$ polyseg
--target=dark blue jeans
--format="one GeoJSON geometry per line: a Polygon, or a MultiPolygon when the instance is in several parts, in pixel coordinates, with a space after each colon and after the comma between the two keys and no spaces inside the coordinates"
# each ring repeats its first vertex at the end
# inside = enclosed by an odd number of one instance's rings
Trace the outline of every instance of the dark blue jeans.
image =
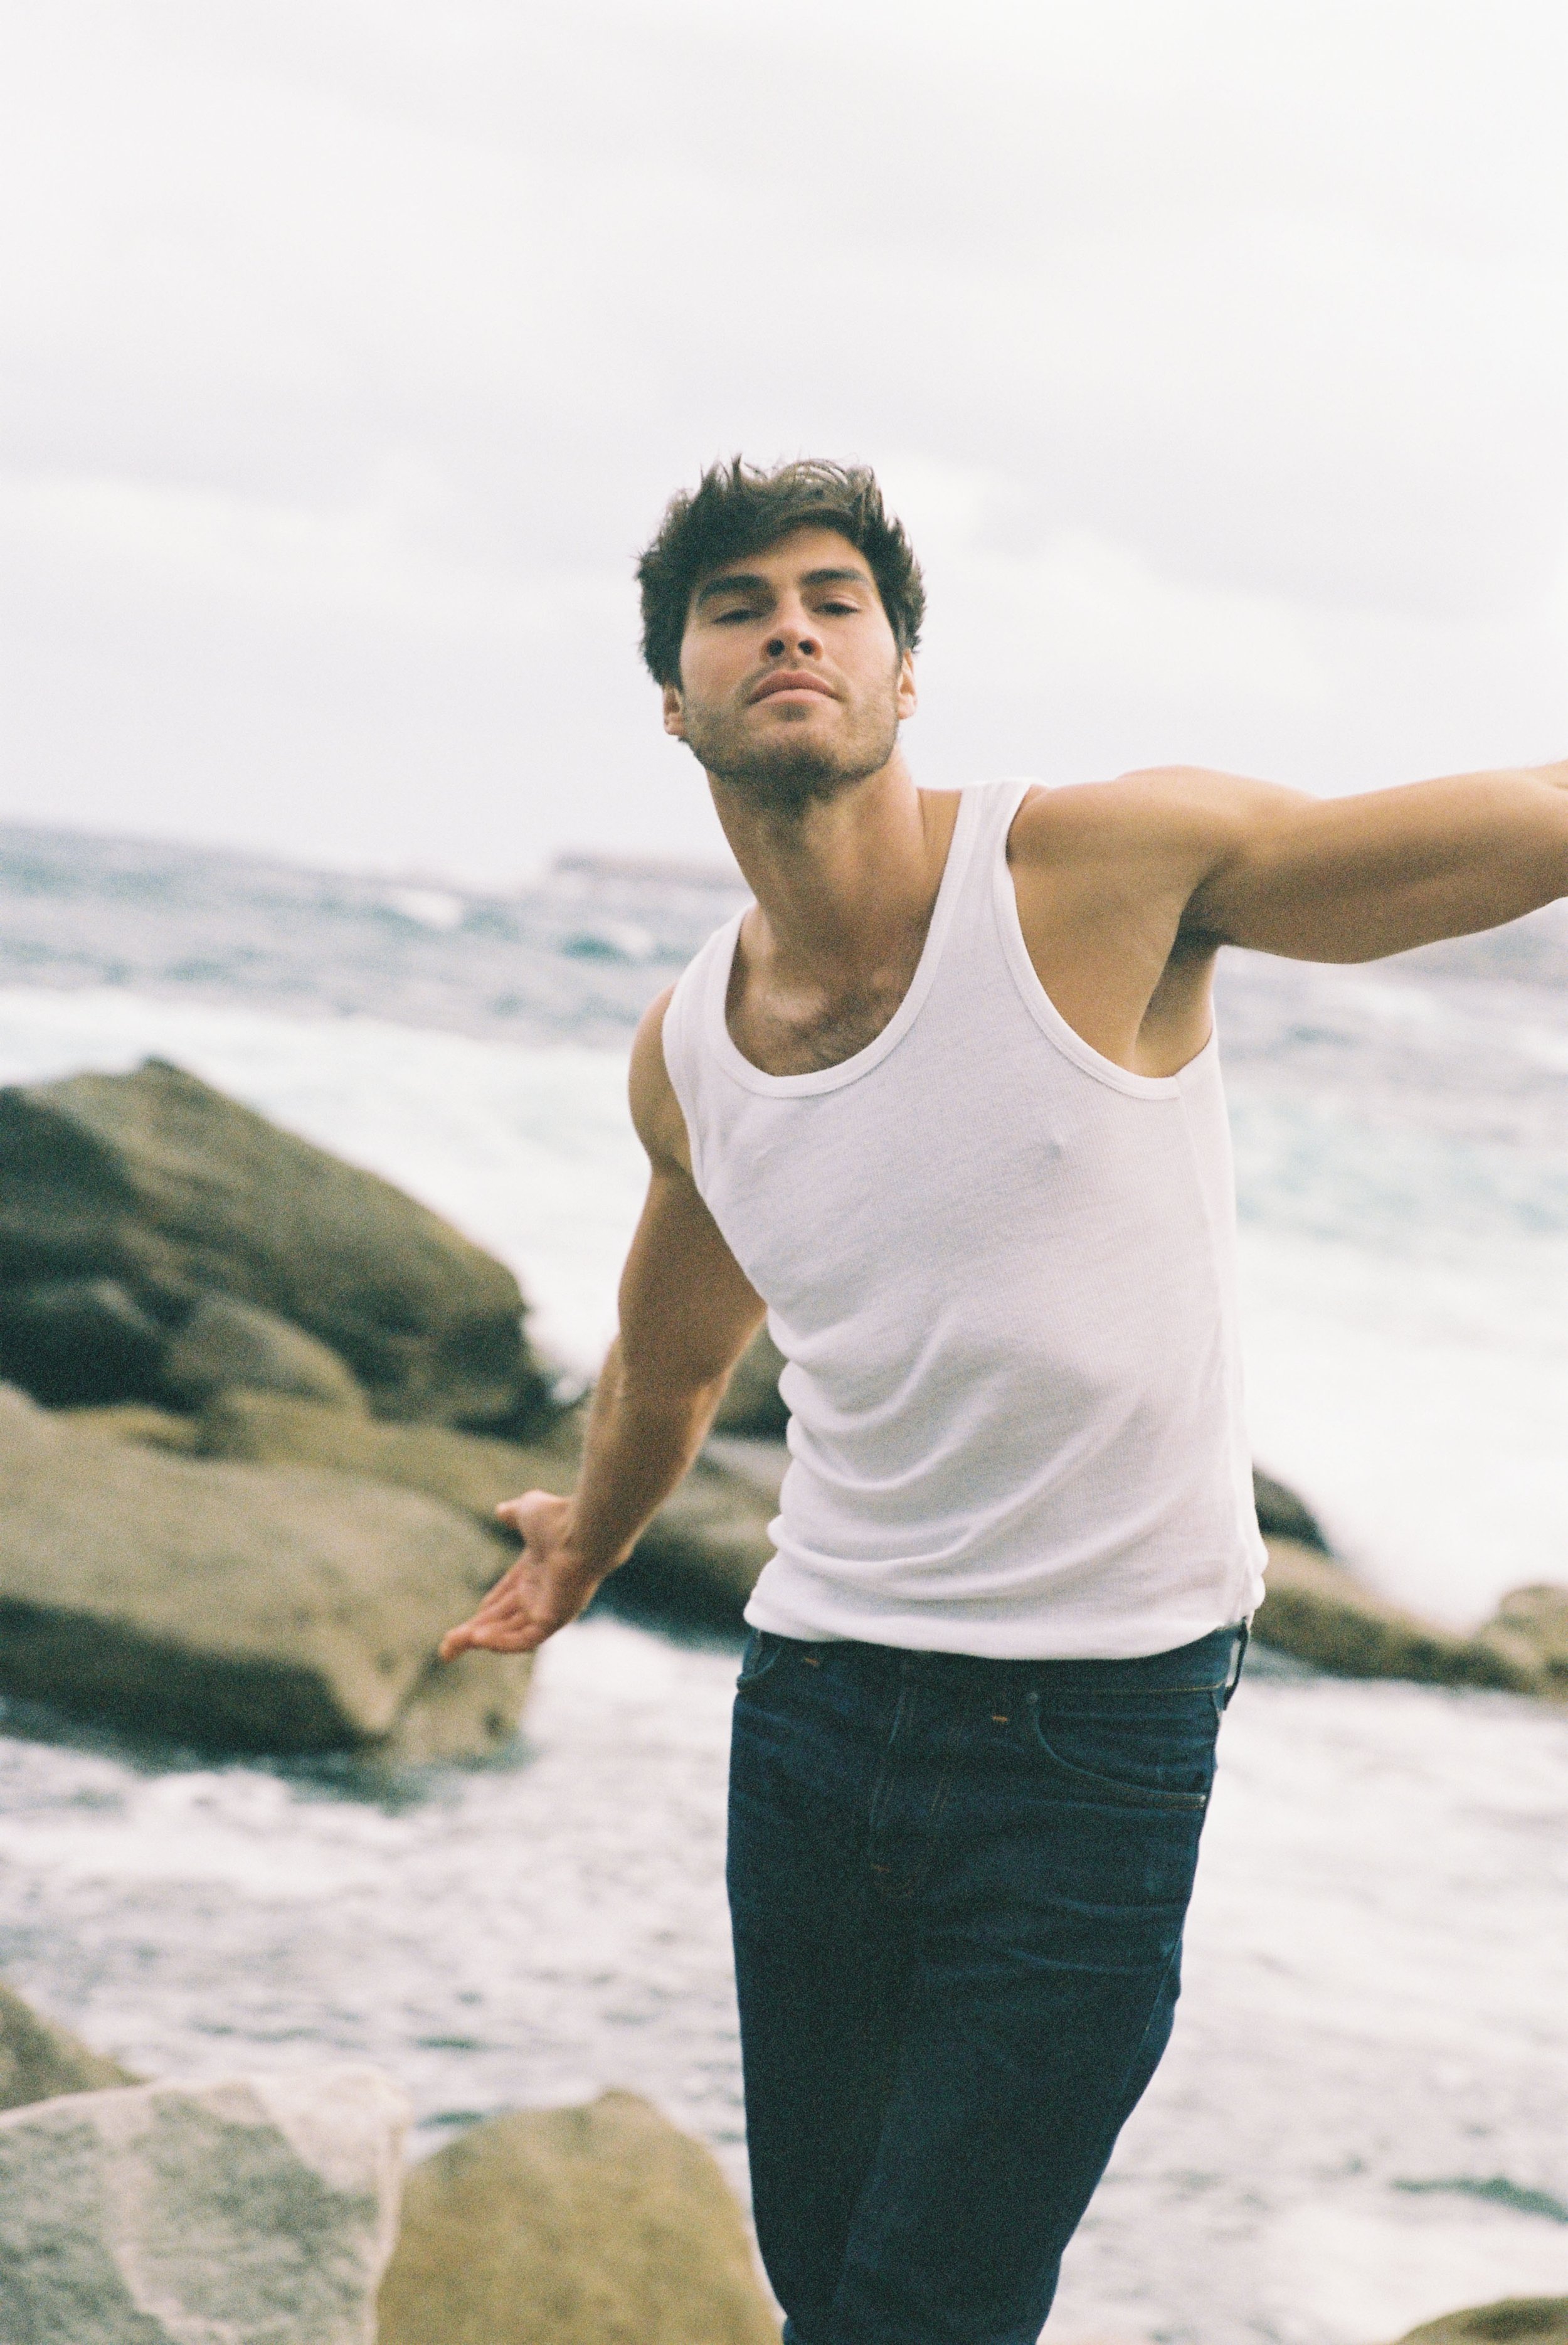
{"type": "Polygon", "coordinates": [[[1009,1662],[753,1634],[737,1689],[732,1759],[729,1869],[755,2221],[765,2267],[787,2317],[785,2345],[1035,2345],[1054,2296],[1061,2254],[1168,2038],[1179,1986],[1180,1941],[1210,1785],[1219,1721],[1239,1670],[1245,1630],[1228,1628],[1179,1650],[1132,1660],[1009,1662]]]}

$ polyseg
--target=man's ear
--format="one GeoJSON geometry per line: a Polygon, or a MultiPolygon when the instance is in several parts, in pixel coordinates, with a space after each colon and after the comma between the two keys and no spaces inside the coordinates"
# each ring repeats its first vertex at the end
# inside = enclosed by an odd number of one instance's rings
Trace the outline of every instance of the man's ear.
{"type": "Polygon", "coordinates": [[[905,652],[901,656],[897,691],[897,713],[900,720],[910,718],[916,713],[917,696],[913,653],[905,652]]]}
{"type": "Polygon", "coordinates": [[[677,685],[666,685],[663,689],[663,728],[671,736],[682,739],[685,738],[685,730],[683,695],[677,685]]]}

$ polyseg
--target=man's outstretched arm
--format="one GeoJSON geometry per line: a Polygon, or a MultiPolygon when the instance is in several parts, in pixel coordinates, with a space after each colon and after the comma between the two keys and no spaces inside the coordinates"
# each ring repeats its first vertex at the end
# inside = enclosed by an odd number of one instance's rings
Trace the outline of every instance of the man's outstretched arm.
{"type": "Polygon", "coordinates": [[[1568,893],[1568,763],[1527,769],[1476,773],[1324,801],[1218,774],[1182,776],[1177,788],[1188,791],[1209,852],[1181,922],[1186,934],[1319,962],[1364,960],[1502,925],[1568,893]]]}
{"type": "Polygon", "coordinates": [[[524,1541],[523,1552],[466,1622],[448,1632],[440,1648],[443,1660],[469,1649],[530,1651],[583,1610],[604,1579],[629,1557],[638,1535],[691,1465],[718,1406],[733,1365],[763,1317],[764,1304],[738,1266],[692,1182],[683,1123],[663,1063],[661,1031],[667,995],[644,1017],[632,1057],[632,1113],[652,1164],[649,1192],[620,1288],[620,1334],[607,1358],[592,1403],[579,1489],[572,1499],[531,1491],[499,1510],[524,1541]]]}

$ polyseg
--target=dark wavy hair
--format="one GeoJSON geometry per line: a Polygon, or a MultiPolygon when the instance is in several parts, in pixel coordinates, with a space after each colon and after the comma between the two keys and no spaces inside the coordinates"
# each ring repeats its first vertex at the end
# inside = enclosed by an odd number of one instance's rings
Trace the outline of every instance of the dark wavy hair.
{"type": "Polygon", "coordinates": [[[835,529],[855,545],[870,568],[901,654],[916,649],[926,607],[921,570],[901,524],[887,513],[872,470],[807,458],[764,470],[736,458],[707,468],[695,492],[677,493],[667,506],[659,531],[637,563],[642,620],[642,655],[655,681],[663,685],[680,684],[680,652],[693,595],[703,580],[723,564],[761,552],[802,526],[835,529]]]}

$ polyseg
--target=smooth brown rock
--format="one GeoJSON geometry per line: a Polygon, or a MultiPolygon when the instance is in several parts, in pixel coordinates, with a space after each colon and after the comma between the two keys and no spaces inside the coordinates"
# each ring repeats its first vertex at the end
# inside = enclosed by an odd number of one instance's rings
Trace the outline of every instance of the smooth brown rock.
{"type": "MultiPolygon", "coordinates": [[[[349,1365],[380,1414],[393,1418],[513,1426],[551,1413],[550,1381],[531,1357],[521,1332],[522,1300],[512,1274],[433,1213],[384,1181],[285,1131],[179,1069],[151,1060],[131,1075],[82,1074],[56,1083],[0,1091],[0,1288],[66,1281],[114,1281],[152,1318],[174,1325],[184,1307],[209,1289],[265,1308],[317,1336],[349,1365]]],[[[147,1397],[145,1393],[92,1392],[80,1398],[147,1397]]]]}
{"type": "Polygon", "coordinates": [[[309,1464],[419,1491],[443,1500],[492,1528],[495,1507],[533,1487],[567,1493],[576,1477],[578,1457],[573,1428],[562,1424],[549,1445],[530,1447],[442,1427],[389,1425],[282,1395],[232,1390],[210,1404],[199,1421],[197,1441],[203,1456],[257,1464],[309,1464]]]}
{"type": "MultiPolygon", "coordinates": [[[[535,1662],[532,1653],[502,1654],[470,1651],[447,1663],[432,1658],[386,1734],[374,1747],[376,1757],[398,1765],[452,1761],[490,1756],[513,1738],[525,1703],[535,1662]]],[[[472,1609],[470,1599],[450,1623],[472,1609]]]]}
{"type": "Polygon", "coordinates": [[[780,1439],[787,1427],[789,1412],[778,1391],[778,1379],[785,1364],[764,1323],[733,1369],[713,1426],[714,1432],[780,1439]]]}
{"type": "Polygon", "coordinates": [[[1523,1666],[1533,1666],[1544,1672],[1548,1690],[1559,1699],[1568,1699],[1568,1586],[1539,1584],[1514,1589],[1505,1596],[1492,1619],[1479,1632],[1484,1641],[1514,1656],[1523,1666]]]}
{"type": "Polygon", "coordinates": [[[1568,2345],[1568,2297],[1504,2299],[1452,2313],[1409,2332],[1398,2345],[1568,2345]]]}
{"type": "Polygon", "coordinates": [[[201,1297],[164,1349],[161,1377],[165,1390],[184,1407],[198,1410],[217,1395],[230,1388],[272,1392],[311,1400],[343,1410],[363,1413],[367,1406],[364,1391],[341,1358],[319,1339],[272,1312],[223,1294],[208,1294],[201,1297]]]}
{"type": "MultiPolygon", "coordinates": [[[[40,1410],[13,1389],[0,1392],[0,1690],[53,1701],[72,1711],[226,1747],[300,1751],[357,1746],[417,1749],[423,1735],[450,1751],[459,1700],[433,1660],[443,1629],[466,1615],[505,1563],[497,1543],[455,1509],[417,1493],[305,1467],[265,1467],[188,1459],[109,1439],[40,1410]]],[[[511,1730],[526,1683],[526,1665],[508,1661],[467,1682],[472,1751],[486,1751],[511,1730]]]]}
{"type": "Polygon", "coordinates": [[[62,2026],[39,2015],[12,1989],[0,1981],[0,2112],[74,2093],[91,2092],[138,2083],[139,2079],[110,2059],[95,2052],[62,2026]]]}
{"type": "Polygon", "coordinates": [[[1499,1688],[1533,1694],[1544,1690],[1544,1671],[1482,1639],[1450,1631],[1393,1604],[1361,1585],[1341,1567],[1307,1547],[1282,1540],[1270,1540],[1266,1595],[1252,1625],[1261,1642],[1330,1672],[1347,1676],[1499,1688]]]}
{"type": "Polygon", "coordinates": [[[777,2345],[778,2330],[755,2276],[743,2218],[711,2154],[633,2096],[611,2092],[586,2107],[513,2114],[482,2122],[410,2171],[405,2183],[401,2234],[380,2290],[379,2345],[777,2345]]]}

